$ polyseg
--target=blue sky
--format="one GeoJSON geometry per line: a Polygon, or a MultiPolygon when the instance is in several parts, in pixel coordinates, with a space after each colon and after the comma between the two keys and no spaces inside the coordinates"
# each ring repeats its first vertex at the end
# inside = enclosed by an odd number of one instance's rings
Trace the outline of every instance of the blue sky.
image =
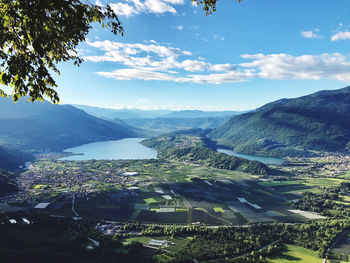
{"type": "Polygon", "coordinates": [[[218,1],[217,12],[210,16],[206,16],[200,7],[193,6],[190,0],[135,0],[105,1],[99,0],[98,5],[110,4],[122,21],[126,32],[125,36],[116,36],[97,25],[88,36],[88,41],[79,45],[79,54],[86,61],[78,68],[69,63],[60,64],[61,76],[56,76],[59,86],[59,93],[62,103],[83,104],[111,108],[165,109],[240,110],[252,109],[274,100],[301,96],[323,89],[338,89],[350,84],[350,2],[346,0],[329,1],[321,0],[244,0],[240,5],[233,0],[218,1]]]}

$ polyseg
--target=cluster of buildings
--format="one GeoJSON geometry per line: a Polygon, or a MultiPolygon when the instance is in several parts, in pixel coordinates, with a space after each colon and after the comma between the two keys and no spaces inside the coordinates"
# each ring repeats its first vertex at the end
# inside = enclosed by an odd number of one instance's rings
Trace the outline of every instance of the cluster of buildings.
{"type": "Polygon", "coordinates": [[[139,189],[137,188],[138,180],[134,178],[139,174],[136,172],[128,172],[119,167],[105,167],[105,169],[95,169],[84,163],[66,164],[63,167],[50,162],[46,166],[44,162],[42,162],[37,165],[32,165],[28,166],[28,170],[22,173],[17,179],[17,184],[20,190],[13,195],[8,197],[8,201],[11,200],[22,201],[33,204],[38,202],[44,196],[49,196],[54,193],[65,193],[74,194],[78,197],[82,196],[86,196],[90,193],[100,190],[101,185],[120,185],[122,189],[127,186],[129,191],[134,191],[139,189]]]}
{"type": "Polygon", "coordinates": [[[322,156],[316,157],[299,157],[287,158],[287,165],[292,167],[295,166],[299,168],[292,170],[298,175],[304,174],[305,172],[317,175],[329,176],[331,177],[343,174],[345,172],[350,171],[350,155],[343,154],[339,153],[338,154],[334,153],[335,154],[330,154],[322,156]]]}
{"type": "Polygon", "coordinates": [[[153,248],[163,248],[168,246],[175,245],[171,242],[166,240],[156,240],[154,239],[150,241],[147,246],[153,248]]]}
{"type": "Polygon", "coordinates": [[[109,235],[117,235],[126,234],[136,236],[140,236],[141,234],[141,232],[130,230],[128,230],[124,228],[124,224],[116,223],[108,223],[104,224],[98,223],[95,228],[104,234],[109,235]]]}
{"type": "Polygon", "coordinates": [[[326,162],[328,162],[319,170],[323,170],[325,171],[330,175],[338,175],[344,172],[350,171],[350,156],[348,155],[337,155],[333,156],[334,155],[330,156],[324,157],[322,159],[326,162]]]}

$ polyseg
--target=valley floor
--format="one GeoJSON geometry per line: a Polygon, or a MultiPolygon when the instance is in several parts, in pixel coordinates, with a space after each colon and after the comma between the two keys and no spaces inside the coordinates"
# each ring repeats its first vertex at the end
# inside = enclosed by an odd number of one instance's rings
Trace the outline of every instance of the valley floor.
{"type": "MultiPolygon", "coordinates": [[[[350,158],[337,156],[331,157],[321,158],[299,158],[289,159],[285,166],[275,167],[281,171],[280,175],[268,175],[260,176],[234,171],[211,168],[200,164],[182,161],[147,160],[95,161],[60,161],[51,158],[38,160],[19,176],[17,181],[20,191],[2,200],[8,210],[21,209],[23,213],[49,215],[53,218],[67,218],[76,217],[85,220],[95,220],[91,227],[100,234],[123,243],[114,253],[128,255],[136,250],[152,258],[153,262],[175,262],[178,254],[184,259],[193,258],[196,254],[213,262],[322,262],[319,256],[345,227],[349,227],[350,187],[350,177],[346,169],[350,158]],[[253,238],[262,238],[261,234],[268,237],[251,246],[244,245],[246,250],[230,250],[242,246],[239,236],[227,249],[227,257],[222,258],[222,251],[218,247],[212,254],[199,250],[193,254],[184,253],[189,249],[195,251],[212,240],[221,240],[214,230],[220,227],[238,227],[236,231],[248,231],[253,238]],[[304,227],[311,227],[315,231],[329,235],[321,246],[322,235],[313,237],[318,243],[313,245],[301,244],[291,244],[293,237],[285,238],[286,243],[280,243],[279,226],[290,234],[294,231],[303,231],[304,227]],[[166,243],[160,250],[152,248],[152,240],[159,240],[166,243]],[[253,230],[259,223],[265,224],[261,233],[253,230]],[[203,227],[213,238],[205,239],[203,227]],[[246,257],[254,261],[239,261],[246,257]],[[264,233],[272,226],[273,231],[264,233]],[[162,226],[159,230],[152,226],[162,226]],[[192,231],[185,227],[193,227],[192,231]]],[[[340,260],[348,259],[344,252],[349,247],[346,238],[330,252],[330,257],[340,260]]],[[[208,247],[209,252],[215,247],[208,247]]]]}

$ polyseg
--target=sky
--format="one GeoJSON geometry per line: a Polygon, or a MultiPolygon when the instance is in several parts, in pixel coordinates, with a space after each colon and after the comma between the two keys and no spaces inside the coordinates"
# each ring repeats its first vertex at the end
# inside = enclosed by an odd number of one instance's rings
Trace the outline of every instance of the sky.
{"type": "Polygon", "coordinates": [[[94,25],[85,42],[78,46],[78,54],[85,60],[80,67],[74,66],[71,62],[60,64],[61,76],[54,76],[59,86],[58,91],[62,104],[82,104],[110,108],[166,109],[175,110],[197,109],[202,110],[245,110],[257,108],[269,102],[283,98],[294,98],[325,89],[338,89],[348,86],[350,82],[350,0],[327,1],[323,0],[246,0],[239,4],[233,0],[218,0],[217,11],[211,16],[206,16],[200,6],[194,6],[190,0],[100,0],[95,3],[104,6],[108,3],[118,15],[125,29],[125,36],[114,35],[107,30],[103,30],[100,25],[94,25]]]}

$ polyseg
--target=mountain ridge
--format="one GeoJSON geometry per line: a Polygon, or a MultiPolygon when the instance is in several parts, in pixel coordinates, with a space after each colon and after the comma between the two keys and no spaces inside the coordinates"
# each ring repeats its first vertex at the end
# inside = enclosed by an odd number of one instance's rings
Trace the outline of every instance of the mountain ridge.
{"type": "Polygon", "coordinates": [[[231,111],[227,110],[219,111],[190,110],[152,110],[130,109],[118,109],[104,108],[95,106],[91,106],[78,104],[73,104],[71,105],[82,110],[91,115],[101,118],[101,117],[106,118],[112,119],[117,118],[124,120],[125,119],[140,119],[163,118],[201,118],[218,117],[222,117],[231,116],[243,113],[248,111],[231,111]]]}
{"type": "Polygon", "coordinates": [[[350,144],[350,125],[348,121],[350,117],[350,87],[346,87],[338,90],[327,90],[321,91],[308,95],[293,99],[283,99],[269,103],[253,111],[233,117],[227,122],[221,126],[213,130],[209,135],[210,138],[227,147],[233,148],[236,152],[269,156],[306,155],[312,155],[314,151],[347,151],[350,144]]]}
{"type": "Polygon", "coordinates": [[[22,101],[15,104],[9,99],[4,99],[0,105],[0,120],[2,124],[0,127],[0,145],[5,145],[11,148],[29,151],[27,150],[41,151],[45,150],[54,151],[59,151],[71,147],[91,142],[107,140],[120,139],[130,137],[137,137],[137,132],[131,127],[127,125],[110,122],[90,115],[85,112],[70,105],[56,105],[46,102],[29,103],[22,101]]]}

